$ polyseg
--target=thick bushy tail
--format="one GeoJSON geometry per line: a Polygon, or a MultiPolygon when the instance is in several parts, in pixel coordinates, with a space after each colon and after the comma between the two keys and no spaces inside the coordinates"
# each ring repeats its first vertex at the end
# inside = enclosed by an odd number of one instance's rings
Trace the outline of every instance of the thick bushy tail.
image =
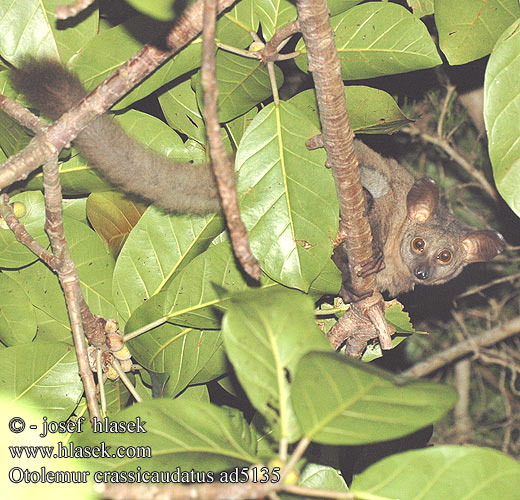
{"type": "MultiPolygon", "coordinates": [[[[183,213],[206,213],[219,211],[219,201],[214,178],[208,165],[194,165],[190,163],[180,163],[154,153],[125,133],[122,128],[106,114],[95,119],[74,141],[76,148],[89,164],[99,170],[112,183],[127,192],[154,203],[168,211],[183,213]]],[[[13,82],[16,88],[26,96],[31,105],[37,108],[46,116],[54,120],[58,118],[84,97],[86,92],[79,80],[56,62],[46,61],[31,61],[22,68],[13,72],[13,82]]]]}

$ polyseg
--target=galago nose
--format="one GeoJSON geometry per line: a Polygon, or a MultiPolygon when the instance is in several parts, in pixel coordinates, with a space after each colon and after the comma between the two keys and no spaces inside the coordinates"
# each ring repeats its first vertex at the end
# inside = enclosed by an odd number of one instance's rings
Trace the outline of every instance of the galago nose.
{"type": "Polygon", "coordinates": [[[414,274],[417,279],[422,280],[426,280],[429,276],[429,274],[427,270],[420,267],[418,267],[414,270],[414,274]]]}

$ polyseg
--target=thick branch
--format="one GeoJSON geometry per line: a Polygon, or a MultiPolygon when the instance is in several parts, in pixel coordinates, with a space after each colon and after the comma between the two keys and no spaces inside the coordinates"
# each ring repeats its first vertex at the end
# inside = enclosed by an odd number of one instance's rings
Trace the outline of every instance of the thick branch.
{"type": "Polygon", "coordinates": [[[431,356],[428,360],[418,363],[401,374],[412,377],[421,377],[429,374],[441,368],[455,360],[470,353],[478,352],[479,347],[486,347],[497,343],[509,337],[520,333],[520,317],[516,317],[503,325],[484,332],[481,334],[459,343],[440,353],[431,356]]]}
{"type": "MultiPolygon", "coordinates": [[[[348,117],[343,83],[340,71],[340,65],[329,20],[329,10],[325,0],[298,0],[297,5],[300,28],[308,51],[308,66],[313,75],[322,130],[323,142],[327,153],[328,164],[333,169],[340,208],[340,224],[337,243],[345,241],[351,273],[351,284],[353,289],[362,293],[364,291],[373,292],[376,283],[375,275],[363,276],[358,275],[361,265],[371,258],[373,250],[371,230],[368,219],[365,214],[365,203],[358,164],[353,148],[354,135],[348,117]]],[[[384,349],[391,349],[391,338],[383,316],[382,297],[378,294],[373,294],[365,304],[360,303],[356,305],[378,330],[381,344],[384,349]]]]}

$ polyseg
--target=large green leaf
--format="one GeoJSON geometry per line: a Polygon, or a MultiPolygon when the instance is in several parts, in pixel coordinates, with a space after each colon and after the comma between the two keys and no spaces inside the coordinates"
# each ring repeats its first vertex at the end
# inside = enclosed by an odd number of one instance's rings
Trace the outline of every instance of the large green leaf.
{"type": "Polygon", "coordinates": [[[411,381],[395,378],[391,374],[378,370],[371,369],[365,365],[343,357],[335,353],[309,353],[299,362],[292,388],[292,396],[293,406],[304,433],[311,440],[326,444],[348,445],[369,443],[397,438],[410,433],[440,419],[455,404],[456,394],[452,388],[434,383],[411,381]]]}
{"type": "Polygon", "coordinates": [[[186,80],[160,95],[159,102],[162,110],[169,125],[176,130],[179,131],[202,144],[206,143],[206,135],[205,126],[198,106],[195,92],[192,88],[190,80],[186,80]]]}
{"type": "Polygon", "coordinates": [[[334,16],[346,11],[362,2],[364,0],[326,0],[330,11],[330,16],[334,16]]]}
{"type": "Polygon", "coordinates": [[[7,114],[2,111],[0,113],[0,147],[7,157],[8,157],[20,151],[29,143],[30,137],[26,130],[7,114]]]}
{"type": "Polygon", "coordinates": [[[253,291],[234,296],[223,320],[222,329],[225,349],[243,388],[252,404],[260,412],[273,428],[278,438],[283,437],[293,442],[301,436],[301,431],[295,417],[290,400],[290,381],[294,378],[296,367],[299,361],[307,352],[321,350],[330,351],[330,345],[318,328],[314,320],[314,309],[312,300],[307,296],[294,290],[278,289],[253,291]]]}
{"type": "Polygon", "coordinates": [[[174,3],[172,0],[126,0],[128,4],[132,5],[136,9],[144,14],[163,21],[170,21],[175,18],[174,3]]]}
{"type": "MultiPolygon", "coordinates": [[[[358,133],[393,133],[411,121],[403,113],[391,95],[381,90],[365,86],[352,86],[345,86],[346,104],[351,128],[358,133]]],[[[315,125],[319,127],[319,119],[314,90],[310,89],[297,94],[288,101],[302,110],[315,125]]]]}
{"type": "Polygon", "coordinates": [[[255,107],[245,114],[229,122],[227,122],[225,126],[228,132],[231,141],[235,149],[237,148],[245,132],[258,112],[257,108],[255,107]]]}
{"type": "Polygon", "coordinates": [[[16,66],[28,57],[55,59],[65,63],[82,49],[88,40],[95,35],[98,25],[98,9],[90,10],[88,15],[76,17],[72,27],[65,28],[64,23],[57,21],[54,14],[57,7],[63,4],[62,0],[0,0],[0,34],[0,54],[8,61],[16,66]]]}
{"type": "MultiPolygon", "coordinates": [[[[114,265],[113,258],[104,246],[98,235],[82,222],[64,217],[65,233],[72,257],[78,271],[81,286],[86,300],[93,312],[106,318],[116,318],[116,311],[112,301],[111,279],[114,265]]],[[[38,326],[38,338],[42,340],[58,340],[71,342],[69,321],[62,290],[55,274],[45,265],[39,261],[18,271],[9,272],[9,276],[15,280],[23,288],[35,310],[38,326]]]]}
{"type": "MultiPolygon", "coordinates": [[[[21,193],[12,197],[9,202],[20,202],[25,206],[26,214],[22,217],[20,217],[20,221],[31,236],[44,247],[48,247],[48,240],[44,230],[45,216],[45,207],[42,193],[34,191],[21,193]]],[[[9,268],[16,268],[21,267],[37,260],[37,257],[23,245],[17,241],[11,230],[0,227],[0,267],[9,268]]]]}
{"type": "MultiPolygon", "coordinates": [[[[312,463],[308,463],[302,471],[300,477],[299,486],[307,488],[344,492],[348,491],[348,488],[343,477],[342,477],[341,472],[329,466],[312,463]]],[[[302,500],[308,498],[303,495],[302,500]]]]}
{"type": "Polygon", "coordinates": [[[434,0],[407,0],[408,5],[412,8],[414,15],[420,18],[421,17],[435,13],[434,12],[434,0]]]}
{"type": "MultiPolygon", "coordinates": [[[[126,327],[126,332],[133,331],[161,318],[173,324],[203,329],[219,329],[222,312],[228,308],[230,295],[248,288],[249,283],[238,267],[229,243],[224,242],[211,247],[188,264],[173,280],[166,290],[152,297],[133,313],[126,327]]],[[[276,283],[266,277],[262,277],[261,286],[268,288],[277,287],[276,283]]]]}
{"type": "MultiPolygon", "coordinates": [[[[90,194],[91,192],[110,191],[111,185],[106,181],[85,162],[77,153],[75,149],[71,149],[71,156],[59,165],[60,179],[63,194],[67,196],[82,196],[90,194]]],[[[43,189],[43,174],[40,172],[31,177],[25,186],[28,189],[43,189]]]]}
{"type": "Polygon", "coordinates": [[[520,6],[517,0],[435,0],[435,20],[439,35],[439,44],[441,49],[446,56],[450,64],[455,65],[463,64],[482,57],[490,53],[495,43],[504,30],[520,16],[520,6]]]}
{"type": "Polygon", "coordinates": [[[520,489],[520,465],[513,459],[495,450],[468,446],[463,447],[451,446],[438,446],[420,450],[416,450],[394,455],[378,462],[354,478],[351,488],[355,498],[376,498],[385,499],[398,498],[402,500],[436,500],[443,499],[486,500],[494,499],[507,500],[517,500],[520,489]]]}
{"type": "Polygon", "coordinates": [[[146,433],[95,433],[87,431],[78,436],[78,445],[97,444],[102,441],[115,450],[118,446],[135,447],[140,446],[151,447],[151,458],[144,459],[139,457],[118,459],[113,457],[96,460],[96,467],[123,470],[135,470],[139,465],[143,470],[152,471],[166,470],[174,473],[177,466],[180,471],[218,471],[241,465],[256,463],[255,445],[245,420],[237,411],[228,411],[207,403],[182,398],[174,400],[163,399],[147,401],[124,410],[118,414],[118,420],[124,422],[132,422],[139,416],[146,433]]]}
{"type": "Polygon", "coordinates": [[[6,346],[10,346],[27,343],[32,341],[36,333],[36,316],[29,299],[23,289],[14,280],[10,278],[9,273],[0,273],[0,291],[2,298],[2,304],[0,308],[0,339],[6,346]]]}
{"type": "MultiPolygon", "coordinates": [[[[218,88],[218,113],[220,122],[227,122],[243,114],[272,95],[271,84],[266,66],[261,61],[246,58],[223,50],[218,50],[216,58],[216,69],[218,88]]],[[[200,82],[200,72],[195,79],[199,108],[203,108],[202,88],[200,82]]],[[[276,65],[274,68],[276,81],[279,88],[283,82],[283,75],[280,69],[276,65]]]]}
{"type": "Polygon", "coordinates": [[[217,41],[240,48],[247,48],[252,42],[251,32],[257,32],[259,22],[256,8],[255,7],[255,0],[240,0],[230,11],[226,11],[223,15],[218,18],[216,29],[216,33],[215,37],[217,41]]]}
{"type": "Polygon", "coordinates": [[[198,216],[167,215],[154,207],[150,207],[131,231],[118,257],[113,278],[114,302],[125,321],[144,302],[165,289],[171,278],[194,258],[208,247],[212,240],[222,229],[222,219],[216,215],[198,216]]]}
{"type": "MultiPolygon", "coordinates": [[[[137,52],[144,42],[156,39],[159,30],[164,30],[165,26],[149,18],[138,16],[116,27],[103,31],[96,36],[87,44],[82,52],[72,61],[70,66],[76,73],[89,91],[117,70],[117,68],[137,52]]],[[[197,39],[188,45],[162,66],[141,84],[115,105],[115,109],[121,109],[145,97],[160,87],[181,75],[196,68],[200,65],[200,55],[201,49],[200,40],[197,39]]]]}
{"type": "Polygon", "coordinates": [[[165,324],[130,341],[129,347],[133,355],[140,364],[151,371],[169,374],[169,379],[167,385],[167,394],[172,397],[184,389],[211,358],[222,341],[220,333],[212,331],[206,332],[169,324],[165,324]]]}
{"type": "MultiPolygon", "coordinates": [[[[342,79],[361,79],[407,72],[428,68],[441,64],[441,60],[434,44],[424,24],[415,16],[399,5],[387,2],[369,2],[352,8],[346,12],[331,18],[331,23],[341,64],[342,79]]],[[[295,61],[301,68],[307,71],[307,55],[303,40],[297,44],[296,49],[303,52],[295,61]]]]}
{"type": "Polygon", "coordinates": [[[496,186],[501,195],[518,216],[520,216],[520,144],[518,140],[520,136],[520,96],[518,92],[520,85],[520,60],[518,56],[520,48],[520,21],[516,21],[502,35],[494,48],[486,69],[484,88],[484,116],[488,137],[490,158],[492,163],[496,186]]]}
{"type": "Polygon", "coordinates": [[[263,34],[266,40],[269,40],[277,29],[295,20],[297,16],[296,6],[288,0],[254,0],[254,8],[261,22],[263,34]]]}
{"type": "Polygon", "coordinates": [[[253,253],[259,260],[264,271],[273,279],[285,285],[307,291],[311,282],[315,279],[332,253],[332,243],[337,232],[338,216],[337,198],[333,179],[330,171],[324,167],[325,155],[323,150],[308,151],[305,145],[306,140],[319,132],[299,109],[287,102],[281,102],[279,106],[269,104],[255,117],[243,137],[236,154],[236,167],[238,171],[237,187],[241,197],[241,214],[249,233],[250,242],[253,253]]]}
{"type": "Polygon", "coordinates": [[[80,399],[83,389],[78,373],[76,358],[74,351],[66,344],[58,342],[37,342],[30,344],[26,344],[7,348],[0,351],[0,385],[3,395],[14,401],[19,401],[39,410],[50,420],[60,421],[66,420],[70,415],[80,399]]]}

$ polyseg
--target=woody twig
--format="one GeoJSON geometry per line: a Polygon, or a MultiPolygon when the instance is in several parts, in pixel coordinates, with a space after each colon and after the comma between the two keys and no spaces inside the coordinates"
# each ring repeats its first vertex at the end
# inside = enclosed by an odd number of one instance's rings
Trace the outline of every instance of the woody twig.
{"type": "Polygon", "coordinates": [[[202,58],[201,72],[202,76],[201,81],[204,94],[204,117],[212,167],[215,177],[234,252],[245,272],[257,281],[261,275],[261,269],[259,263],[252,254],[250,249],[247,231],[240,216],[234,173],[234,163],[225,150],[221,135],[221,129],[219,121],[217,108],[218,92],[216,74],[215,51],[215,29],[217,13],[217,0],[205,0],[202,58]]]}

